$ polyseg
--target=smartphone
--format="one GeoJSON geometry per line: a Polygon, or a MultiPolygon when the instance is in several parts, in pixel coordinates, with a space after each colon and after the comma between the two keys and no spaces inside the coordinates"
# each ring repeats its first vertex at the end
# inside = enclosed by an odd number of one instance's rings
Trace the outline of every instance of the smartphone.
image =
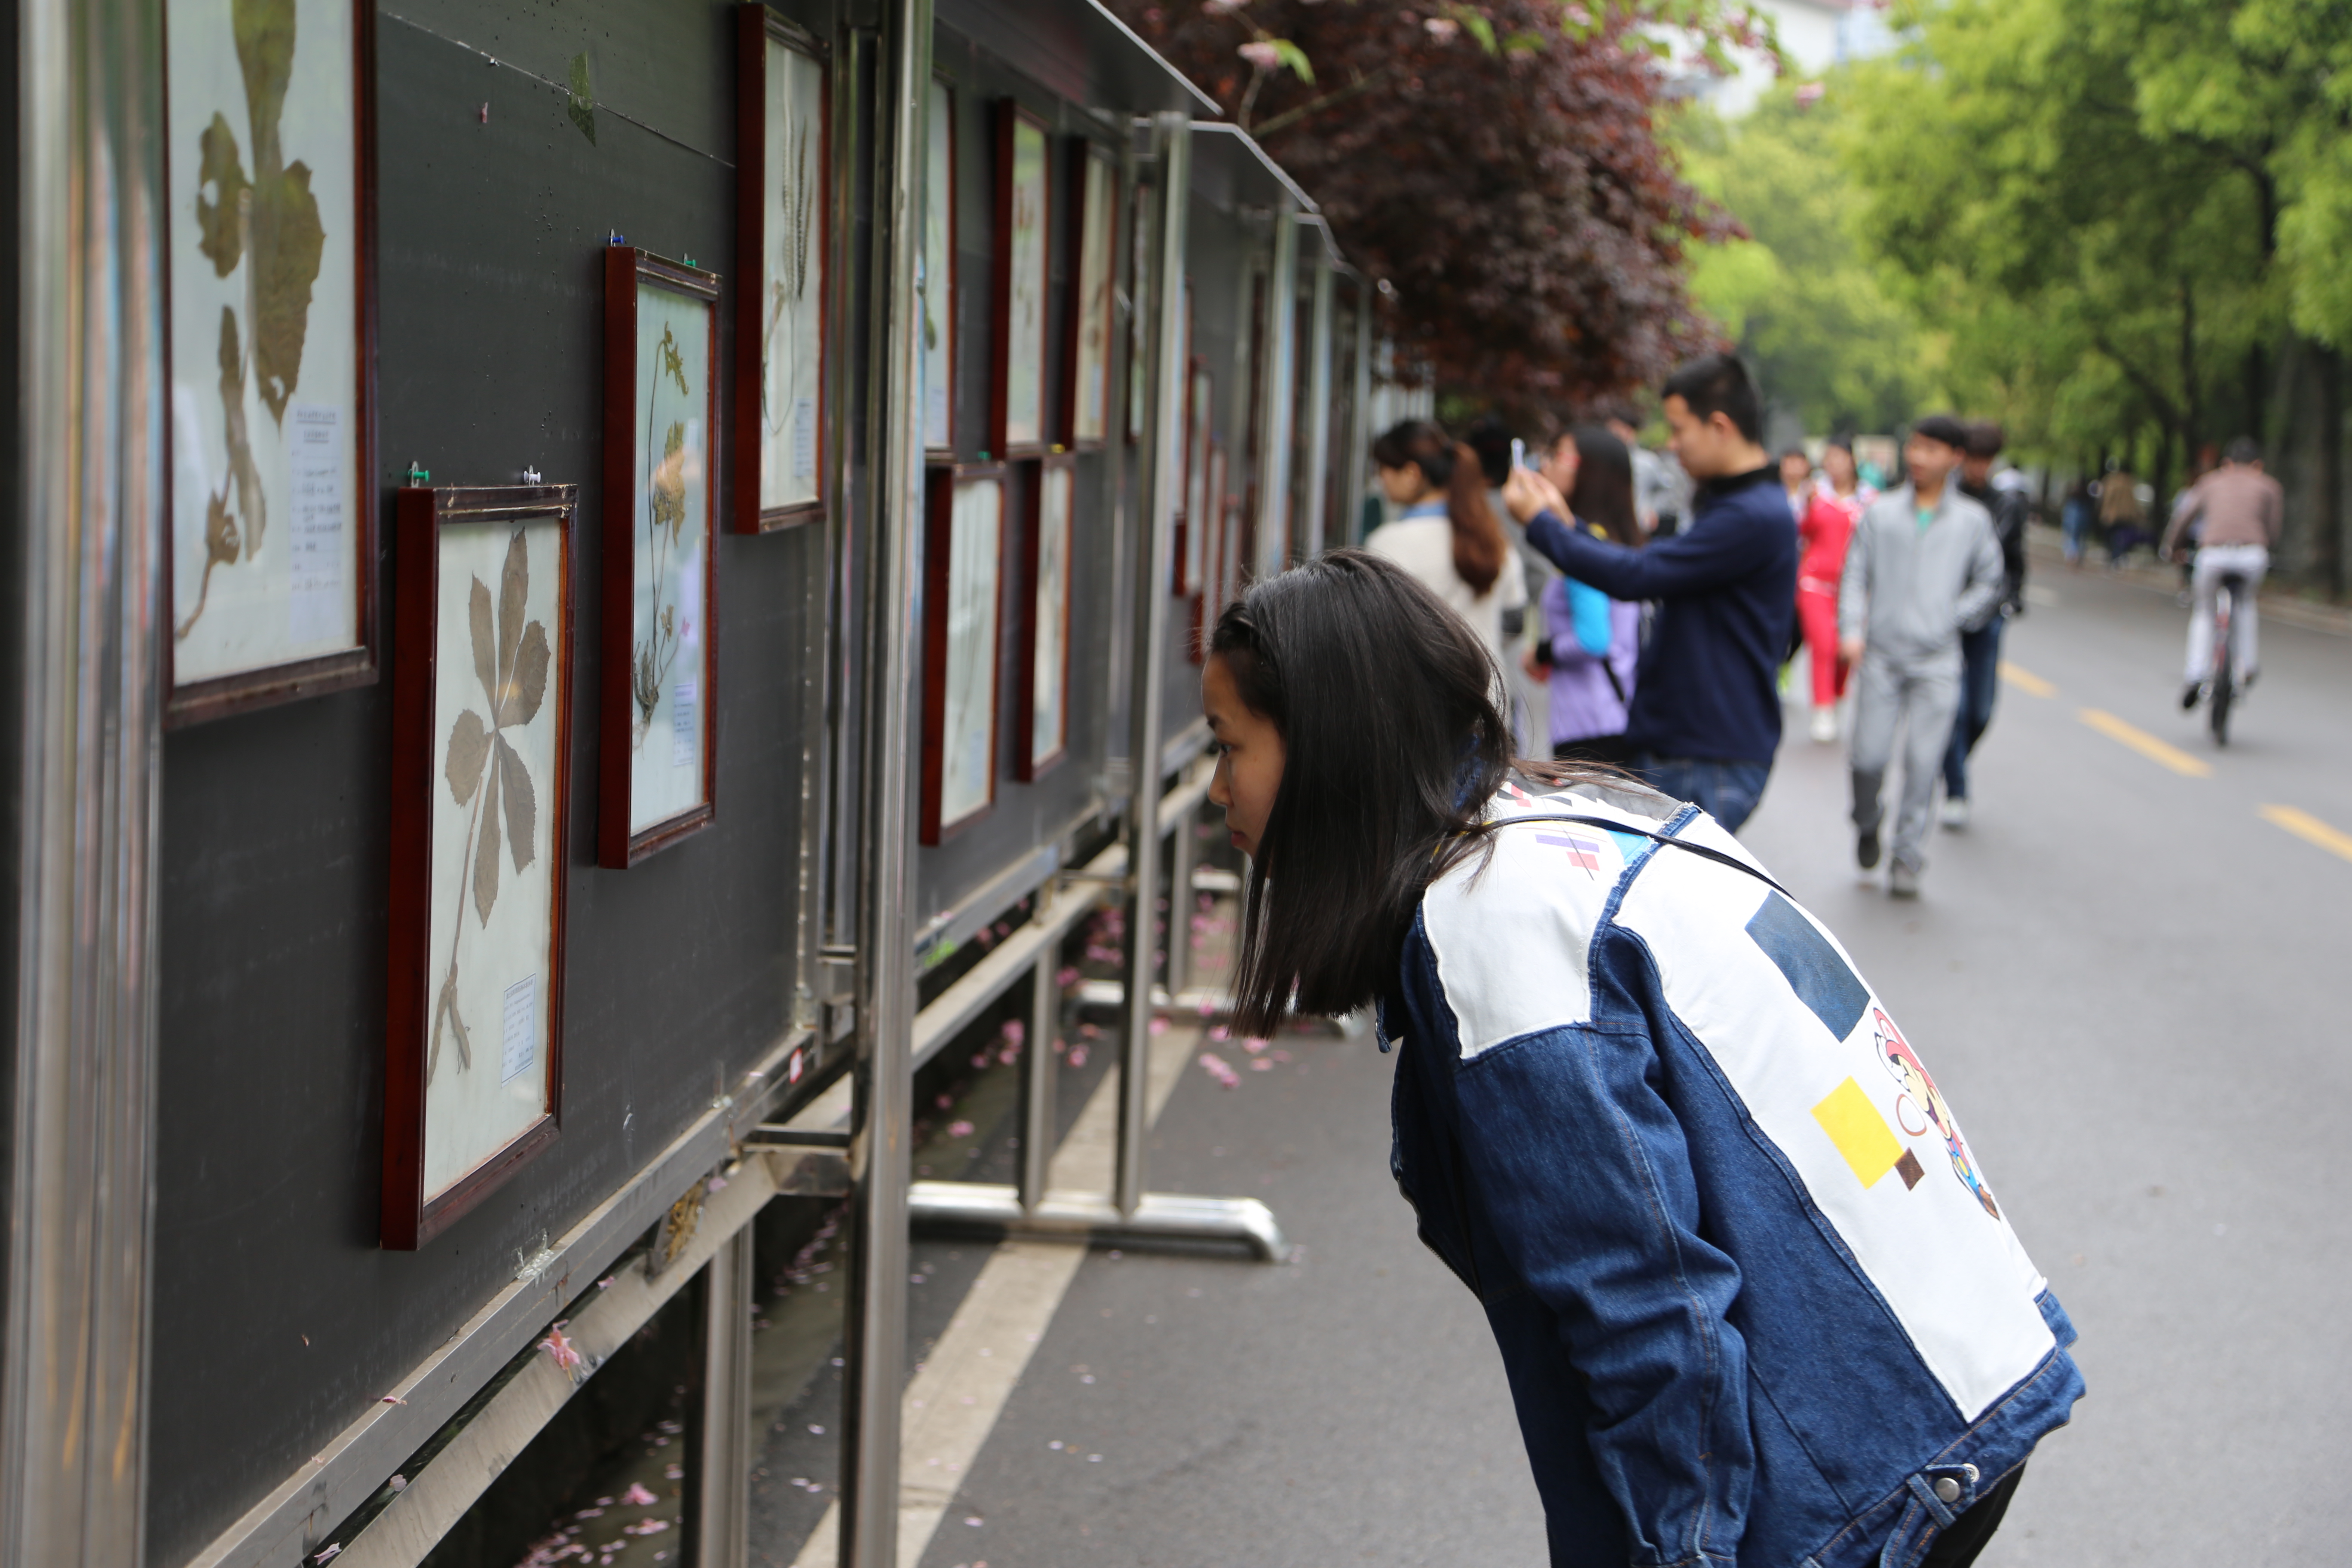
{"type": "Polygon", "coordinates": [[[1511,444],[1511,466],[1515,468],[1521,468],[1528,467],[1526,457],[1525,442],[1522,438],[1513,437],[1511,444]]]}

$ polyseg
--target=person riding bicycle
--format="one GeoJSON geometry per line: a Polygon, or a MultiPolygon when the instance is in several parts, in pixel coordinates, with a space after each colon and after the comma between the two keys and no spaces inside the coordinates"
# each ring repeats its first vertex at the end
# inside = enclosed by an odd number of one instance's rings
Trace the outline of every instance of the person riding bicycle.
{"type": "Polygon", "coordinates": [[[2239,693],[2252,686],[2258,671],[2256,593],[2282,530],[2284,492],[2279,481],[2264,473],[2260,447],[2252,438],[2242,437],[2229,443],[2222,465],[2190,487],[2188,502],[2177,508],[2158,550],[2159,558],[2169,560],[2176,537],[2201,517],[2204,526],[2192,573],[2192,608],[2188,633],[2182,710],[2192,710],[2206,694],[2213,665],[2212,632],[2219,588],[2225,576],[2242,579],[2242,591],[2233,594],[2231,620],[2235,685],[2239,693]]]}

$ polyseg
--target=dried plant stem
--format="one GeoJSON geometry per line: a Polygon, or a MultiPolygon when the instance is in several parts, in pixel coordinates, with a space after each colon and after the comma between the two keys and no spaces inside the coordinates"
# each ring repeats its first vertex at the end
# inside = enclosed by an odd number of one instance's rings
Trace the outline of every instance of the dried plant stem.
{"type": "Polygon", "coordinates": [[[489,769],[496,767],[495,739],[497,731],[492,730],[493,746],[483,777],[476,788],[473,812],[459,867],[451,952],[442,990],[436,994],[433,1046],[427,1066],[426,1081],[430,1082],[437,1064],[442,1013],[448,1012],[456,1025],[463,1070],[471,1067],[471,1055],[461,1020],[455,1017],[458,951],[462,940],[466,899],[476,839],[493,787],[489,769]]]}

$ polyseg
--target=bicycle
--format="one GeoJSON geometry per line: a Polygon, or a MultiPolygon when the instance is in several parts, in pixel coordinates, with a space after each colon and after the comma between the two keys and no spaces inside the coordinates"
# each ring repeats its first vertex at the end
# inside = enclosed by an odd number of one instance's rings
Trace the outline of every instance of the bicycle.
{"type": "Polygon", "coordinates": [[[2209,723],[2217,747],[2227,747],[2231,711],[2241,693],[2238,688],[2232,645],[2231,622],[2237,598],[2247,591],[2248,580],[2244,574],[2233,572],[2221,574],[2215,597],[2214,655],[2209,705],[2209,723]]]}

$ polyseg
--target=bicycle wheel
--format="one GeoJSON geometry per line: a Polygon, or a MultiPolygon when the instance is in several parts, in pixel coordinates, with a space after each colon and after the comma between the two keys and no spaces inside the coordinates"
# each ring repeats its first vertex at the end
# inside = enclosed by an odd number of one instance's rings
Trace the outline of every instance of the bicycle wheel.
{"type": "Polygon", "coordinates": [[[2232,609],[2230,590],[2224,586],[2220,601],[2216,635],[2218,647],[2209,709],[2211,732],[2218,747],[2227,747],[2230,715],[2234,700],[2234,675],[2230,622],[2232,609]]]}

